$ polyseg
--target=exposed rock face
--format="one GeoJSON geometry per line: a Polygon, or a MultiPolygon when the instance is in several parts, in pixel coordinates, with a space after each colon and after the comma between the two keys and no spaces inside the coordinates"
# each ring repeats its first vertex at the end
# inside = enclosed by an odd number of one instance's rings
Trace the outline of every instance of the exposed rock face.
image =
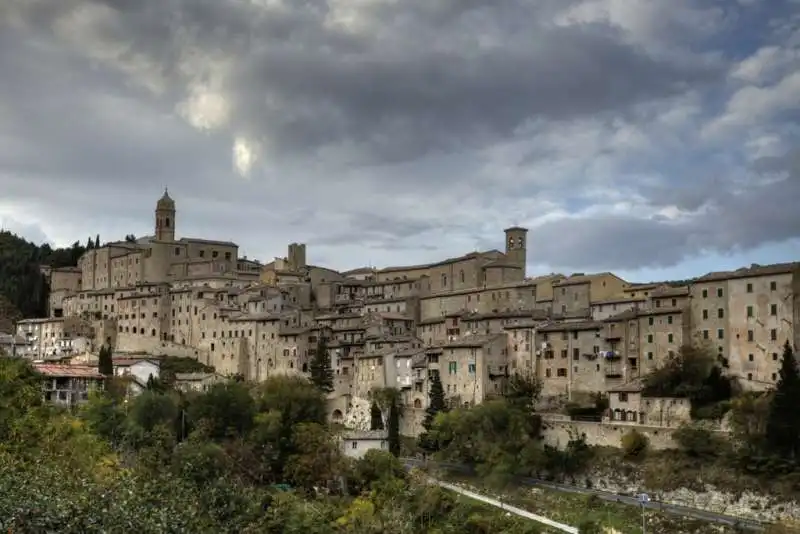
{"type": "Polygon", "coordinates": [[[641,479],[618,473],[603,472],[591,474],[588,478],[591,480],[593,489],[601,490],[620,494],[633,495],[646,491],[650,494],[651,498],[665,503],[690,507],[726,515],[770,522],[800,519],[800,505],[795,501],[784,501],[771,496],[749,491],[738,494],[733,492],[721,490],[709,484],[705,486],[705,491],[697,491],[685,488],[669,491],[649,491],[641,479]]]}
{"type": "Polygon", "coordinates": [[[365,398],[353,397],[351,401],[351,405],[344,417],[344,426],[357,430],[370,430],[371,416],[371,402],[365,398]]]}

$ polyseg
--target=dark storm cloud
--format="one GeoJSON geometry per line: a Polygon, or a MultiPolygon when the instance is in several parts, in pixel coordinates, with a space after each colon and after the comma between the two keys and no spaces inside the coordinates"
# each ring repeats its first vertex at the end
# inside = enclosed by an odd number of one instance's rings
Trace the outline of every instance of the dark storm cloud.
{"type": "MultiPolygon", "coordinates": [[[[623,41],[618,32],[598,25],[558,27],[547,21],[554,4],[511,1],[487,7],[478,2],[413,0],[367,4],[351,14],[366,21],[353,32],[331,22],[337,15],[336,6],[322,1],[286,2],[283,8],[267,10],[260,4],[229,0],[144,0],[95,2],[114,10],[90,17],[85,9],[89,2],[63,1],[44,10],[35,2],[27,19],[32,30],[47,34],[60,22],[82,18],[95,40],[86,47],[122,46],[125,50],[107,61],[119,67],[144,61],[153,66],[148,75],[164,79],[170,91],[179,93],[204,80],[203,59],[223,56],[228,63],[220,88],[232,106],[228,129],[266,140],[274,155],[308,155],[309,150],[351,142],[360,159],[390,162],[410,160],[435,150],[448,151],[487,143],[509,136],[530,118],[556,120],[617,110],[645,100],[668,96],[721,73],[708,66],[658,59],[623,41]]],[[[25,2],[11,2],[25,13],[25,2]]]]}
{"type": "MultiPolygon", "coordinates": [[[[150,233],[153,197],[167,184],[179,203],[181,233],[239,241],[247,253],[283,254],[286,241],[306,240],[311,254],[351,268],[337,253],[343,247],[386,251],[388,263],[392,250],[403,250],[400,261],[463,253],[464,243],[502,248],[502,226],[531,223],[551,210],[582,208],[600,201],[574,191],[584,184],[625,188],[647,205],[651,212],[554,221],[531,229],[532,260],[581,270],[670,265],[704,250],[732,250],[797,236],[800,225],[790,200],[799,196],[797,155],[765,158],[730,179],[731,165],[693,156],[696,139],[690,132],[664,134],[675,153],[635,153],[634,148],[603,148],[579,166],[571,164],[625,120],[658,143],[657,127],[642,119],[637,110],[696,94],[726,98],[725,51],[703,49],[700,55],[682,46],[699,33],[690,30],[693,0],[679,1],[682,16],[665,25],[654,48],[599,17],[581,24],[559,25],[553,19],[580,0],[400,0],[0,0],[0,176],[6,197],[38,199],[41,213],[95,227],[110,219],[143,220],[133,233],[150,233]],[[247,181],[236,175],[231,159],[235,141],[261,156],[247,181]],[[524,156],[489,161],[484,151],[507,142],[525,143],[524,156]],[[657,172],[664,180],[638,184],[623,171],[634,162],[642,175],[657,172]],[[598,135],[584,139],[568,126],[594,122],[602,124],[598,135]],[[595,167],[600,159],[618,164],[620,176],[604,177],[595,167]],[[694,214],[674,220],[655,212],[672,207],[694,214]],[[670,173],[675,160],[685,161],[686,171],[670,173]],[[538,144],[553,131],[556,142],[538,144]]],[[[701,110],[691,127],[698,130],[711,111],[701,110]]],[[[632,10],[623,22],[636,24],[642,10],[632,10]]],[[[727,8],[726,25],[736,20],[736,8],[727,8]]],[[[672,2],[655,0],[667,15],[672,2]]],[[[713,151],[741,150],[735,143],[713,151]]],[[[702,36],[715,29],[704,22],[702,36]]]]}

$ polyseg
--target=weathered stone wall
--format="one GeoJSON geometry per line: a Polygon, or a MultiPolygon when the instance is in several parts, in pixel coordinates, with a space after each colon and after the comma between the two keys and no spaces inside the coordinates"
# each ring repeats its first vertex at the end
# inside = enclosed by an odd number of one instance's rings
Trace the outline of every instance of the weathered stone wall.
{"type": "Polygon", "coordinates": [[[627,424],[615,424],[595,422],[575,421],[557,421],[545,419],[543,430],[543,437],[545,444],[559,448],[563,448],[572,438],[585,435],[586,443],[591,446],[614,447],[621,448],[621,440],[624,435],[634,429],[646,436],[649,441],[650,448],[658,450],[678,448],[672,436],[676,429],[669,428],[627,424]]]}

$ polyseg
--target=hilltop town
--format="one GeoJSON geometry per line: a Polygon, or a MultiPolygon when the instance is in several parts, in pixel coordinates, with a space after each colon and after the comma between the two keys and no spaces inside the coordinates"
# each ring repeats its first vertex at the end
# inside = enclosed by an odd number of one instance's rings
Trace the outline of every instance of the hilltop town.
{"type": "MultiPolygon", "coordinates": [[[[540,379],[543,398],[575,400],[591,394],[624,390],[662,364],[684,344],[708,344],[729,375],[745,390],[767,390],[777,382],[783,344],[800,345],[800,263],[748,267],[730,272],[701,273],[689,283],[632,284],[609,272],[526,277],[526,228],[514,227],[505,229],[505,249],[476,252],[423,265],[359,269],[343,272],[306,263],[306,244],[288,244],[287,256],[265,264],[239,257],[239,247],[231,242],[179,237],[176,202],[166,192],[156,203],[154,236],[107,243],[85,252],[74,267],[50,269],[49,317],[18,321],[12,351],[33,360],[56,361],[110,346],[116,358],[167,356],[189,357],[214,368],[219,375],[262,381],[273,375],[305,375],[320,338],[326,338],[336,388],[328,395],[330,419],[361,428],[368,424],[370,391],[389,386],[402,392],[404,435],[419,435],[428,400],[430,375],[437,371],[450,404],[470,407],[502,392],[502,379],[518,371],[540,379]]],[[[658,424],[639,408],[630,414],[617,409],[617,417],[639,418],[641,424],[658,424]]]]}

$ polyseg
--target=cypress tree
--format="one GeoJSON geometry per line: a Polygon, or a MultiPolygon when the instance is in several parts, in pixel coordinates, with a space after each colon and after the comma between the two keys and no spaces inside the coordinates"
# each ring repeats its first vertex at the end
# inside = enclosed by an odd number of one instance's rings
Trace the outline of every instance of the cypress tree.
{"type": "Polygon", "coordinates": [[[430,438],[429,434],[432,429],[436,415],[447,410],[443,388],[438,371],[430,374],[429,401],[423,425],[424,431],[419,438],[419,443],[420,447],[431,452],[435,450],[435,445],[430,438]]]}
{"type": "Polygon", "coordinates": [[[373,402],[371,406],[370,414],[371,418],[370,426],[370,430],[384,430],[384,426],[382,414],[380,409],[377,404],[378,403],[373,402]]]}
{"type": "Polygon", "coordinates": [[[392,400],[389,410],[388,421],[388,440],[389,452],[396,457],[399,457],[401,452],[401,445],[399,429],[400,417],[399,408],[397,404],[397,400],[396,398],[392,400]]]}
{"type": "Polygon", "coordinates": [[[333,381],[333,371],[331,367],[331,363],[327,348],[327,342],[325,338],[320,336],[314,356],[310,364],[310,378],[313,384],[321,391],[327,393],[332,392],[334,388],[333,381]]]}
{"type": "Polygon", "coordinates": [[[800,375],[791,345],[786,341],[784,348],[778,382],[771,403],[766,428],[766,444],[769,451],[784,459],[792,461],[800,458],[800,409],[800,375]]]}
{"type": "Polygon", "coordinates": [[[110,347],[103,345],[100,350],[98,358],[98,372],[105,376],[113,376],[113,365],[112,352],[110,347]]]}

